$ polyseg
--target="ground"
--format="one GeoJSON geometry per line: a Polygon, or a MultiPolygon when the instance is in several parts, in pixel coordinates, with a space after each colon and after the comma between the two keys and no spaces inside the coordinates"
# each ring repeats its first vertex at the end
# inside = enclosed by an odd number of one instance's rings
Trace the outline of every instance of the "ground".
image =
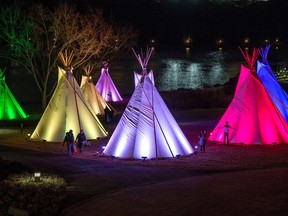
{"type": "MultiPolygon", "coordinates": [[[[0,126],[0,155],[3,160],[18,161],[34,170],[56,174],[64,178],[68,183],[68,196],[62,206],[62,215],[182,215],[288,215],[288,193],[287,189],[288,183],[288,145],[266,145],[258,146],[225,145],[208,142],[206,154],[198,152],[188,157],[153,160],[127,160],[113,159],[101,155],[103,146],[108,142],[108,138],[90,142],[93,146],[84,148],[83,152],[67,158],[65,146],[60,143],[54,143],[32,142],[27,139],[27,134],[33,130],[33,126],[24,127],[23,133],[15,126],[8,127],[0,126]]],[[[210,133],[223,113],[223,109],[211,109],[209,110],[172,110],[172,113],[192,145],[197,144],[197,134],[203,129],[210,133]]],[[[104,124],[108,131],[113,131],[117,122],[104,124]]]]}

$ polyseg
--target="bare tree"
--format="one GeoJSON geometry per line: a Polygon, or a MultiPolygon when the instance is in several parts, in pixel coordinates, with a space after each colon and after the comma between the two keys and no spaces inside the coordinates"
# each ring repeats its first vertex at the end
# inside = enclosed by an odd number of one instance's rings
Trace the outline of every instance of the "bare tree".
{"type": "Polygon", "coordinates": [[[73,52],[74,56],[72,64],[74,69],[76,70],[84,65],[89,61],[97,61],[101,62],[101,59],[108,58],[112,58],[135,45],[137,36],[136,32],[133,28],[125,26],[120,26],[112,22],[108,22],[104,18],[101,10],[95,9],[88,11],[84,14],[79,13],[75,6],[65,3],[61,3],[52,11],[40,4],[35,6],[30,14],[21,14],[21,10],[14,5],[1,10],[1,30],[0,34],[1,42],[8,46],[7,52],[3,52],[1,56],[20,63],[32,74],[42,96],[42,107],[45,108],[47,103],[47,99],[54,88],[48,89],[48,82],[50,81],[52,73],[56,72],[56,66],[60,63],[58,54],[62,52],[73,52]]]}

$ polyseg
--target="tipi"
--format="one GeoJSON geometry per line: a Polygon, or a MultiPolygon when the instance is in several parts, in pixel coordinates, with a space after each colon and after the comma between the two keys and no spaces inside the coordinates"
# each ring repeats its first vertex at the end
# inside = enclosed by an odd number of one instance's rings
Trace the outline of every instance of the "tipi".
{"type": "Polygon", "coordinates": [[[271,99],[277,107],[280,112],[286,121],[287,123],[288,121],[288,97],[287,93],[283,90],[273,72],[268,62],[267,57],[268,51],[270,47],[271,46],[268,46],[264,49],[260,50],[260,53],[262,57],[262,63],[259,61],[257,61],[257,75],[258,75],[260,79],[271,99]]]}
{"type": "Polygon", "coordinates": [[[19,119],[23,119],[27,118],[27,116],[15,98],[11,92],[9,88],[6,84],[5,80],[4,71],[0,69],[0,120],[8,120],[19,119]]]}
{"type": "Polygon", "coordinates": [[[109,105],[106,102],[95,87],[92,81],[92,77],[90,75],[93,69],[94,68],[90,65],[87,65],[87,66],[83,68],[85,72],[85,75],[82,75],[82,78],[80,87],[86,99],[96,114],[97,115],[103,115],[105,114],[104,110],[107,106],[108,109],[110,109],[109,105]]]}
{"type": "Polygon", "coordinates": [[[143,75],[143,74],[148,76],[153,84],[154,85],[155,85],[154,80],[153,70],[149,70],[151,71],[148,73],[146,68],[152,53],[153,49],[147,47],[145,59],[143,56],[142,49],[141,52],[142,55],[136,53],[134,49],[132,47],[132,50],[135,56],[140,64],[142,69],[142,73],[141,74],[134,72],[134,80],[135,88],[138,85],[139,81],[143,75]]]}
{"type": "Polygon", "coordinates": [[[61,53],[59,55],[67,70],[66,71],[58,67],[58,82],[55,90],[36,128],[31,136],[31,140],[40,140],[50,142],[62,142],[66,132],[72,129],[74,133],[78,133],[82,129],[83,129],[88,140],[95,139],[102,137],[106,137],[107,133],[103,126],[86,100],[71,70],[68,65],[71,65],[72,53],[68,56],[66,51],[65,54],[61,53]]]}
{"type": "Polygon", "coordinates": [[[189,142],[185,136],[164,102],[162,98],[147,74],[142,74],[137,85],[125,110],[108,143],[103,152],[103,154],[119,158],[134,159],[157,159],[159,158],[174,157],[178,155],[191,155],[194,151],[189,142]]]}
{"type": "Polygon", "coordinates": [[[211,141],[218,142],[223,142],[223,130],[226,120],[231,127],[229,134],[230,143],[237,144],[271,144],[288,143],[288,129],[286,121],[279,112],[267,93],[265,88],[262,84],[257,75],[254,65],[258,57],[259,53],[259,49],[254,49],[251,58],[247,50],[245,54],[241,49],[241,51],[245,59],[248,64],[249,68],[241,65],[240,75],[238,81],[234,96],[231,103],[208,139],[211,141]]]}
{"type": "Polygon", "coordinates": [[[106,102],[118,102],[123,100],[114,84],[111,77],[109,73],[109,66],[108,61],[103,61],[103,67],[101,70],[101,74],[96,84],[96,88],[98,91],[102,96],[106,102]]]}

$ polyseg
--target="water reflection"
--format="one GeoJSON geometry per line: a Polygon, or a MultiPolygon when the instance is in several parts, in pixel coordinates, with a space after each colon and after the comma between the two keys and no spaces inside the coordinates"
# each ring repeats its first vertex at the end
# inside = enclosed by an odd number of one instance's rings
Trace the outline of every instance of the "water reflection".
{"type": "MultiPolygon", "coordinates": [[[[184,48],[181,52],[169,51],[160,51],[155,49],[147,66],[147,70],[154,70],[155,86],[160,91],[167,91],[181,89],[195,89],[208,87],[216,85],[221,85],[229,81],[230,78],[235,77],[239,74],[241,64],[247,65],[238,49],[234,51],[196,52],[192,50],[186,52],[184,48]]],[[[137,60],[132,52],[130,52],[117,61],[111,61],[109,72],[113,80],[121,95],[131,95],[134,90],[134,71],[141,72],[141,67],[137,60]]],[[[13,73],[7,73],[6,80],[7,83],[17,100],[26,102],[27,101],[31,101],[31,95],[33,95],[33,100],[41,101],[40,99],[40,95],[32,76],[28,72],[24,74],[21,70],[21,75],[13,73]],[[19,85],[19,83],[27,83],[27,85],[19,85]],[[35,92],[39,95],[37,98],[35,92]]],[[[271,53],[270,63],[273,69],[274,69],[273,65],[285,65],[288,59],[287,55],[275,53],[271,53]]],[[[100,68],[95,70],[94,82],[96,82],[100,75],[100,68]]],[[[55,82],[57,79],[57,73],[55,73],[55,82]]]]}
{"type": "MultiPolygon", "coordinates": [[[[236,76],[239,72],[241,62],[235,61],[233,55],[218,51],[217,52],[197,53],[190,52],[188,53],[160,53],[158,52],[152,56],[147,68],[149,69],[153,69],[155,78],[155,85],[159,91],[167,91],[181,89],[195,89],[213,86],[218,84],[221,85],[229,81],[229,79],[236,76]]],[[[123,88],[123,92],[126,94],[128,90],[133,93],[133,90],[126,81],[124,86],[121,85],[121,80],[123,80],[123,73],[121,74],[114,69],[114,77],[119,81],[118,84],[119,88],[123,88]]],[[[131,71],[141,71],[140,65],[135,65],[136,59],[130,59],[130,65],[134,65],[134,68],[128,69],[131,71]]],[[[121,61],[119,61],[117,69],[121,69],[121,61]]],[[[124,75],[132,77],[132,73],[128,74],[124,75]]],[[[127,72],[127,65],[126,66],[126,72],[127,72]]],[[[127,60],[126,64],[128,64],[127,60]]]]}

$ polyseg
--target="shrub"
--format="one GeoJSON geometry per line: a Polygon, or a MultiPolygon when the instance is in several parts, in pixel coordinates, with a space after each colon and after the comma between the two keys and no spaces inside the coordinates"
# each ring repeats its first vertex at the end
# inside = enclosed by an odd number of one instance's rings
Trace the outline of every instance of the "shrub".
{"type": "Polygon", "coordinates": [[[4,214],[8,211],[9,207],[11,207],[27,211],[29,215],[58,215],[61,204],[65,198],[67,193],[66,188],[67,185],[64,179],[57,176],[51,175],[46,175],[42,176],[40,181],[36,182],[34,178],[31,173],[26,173],[24,174],[18,174],[9,176],[7,180],[2,181],[0,184],[0,197],[2,198],[0,201],[0,215],[4,214]]]}

